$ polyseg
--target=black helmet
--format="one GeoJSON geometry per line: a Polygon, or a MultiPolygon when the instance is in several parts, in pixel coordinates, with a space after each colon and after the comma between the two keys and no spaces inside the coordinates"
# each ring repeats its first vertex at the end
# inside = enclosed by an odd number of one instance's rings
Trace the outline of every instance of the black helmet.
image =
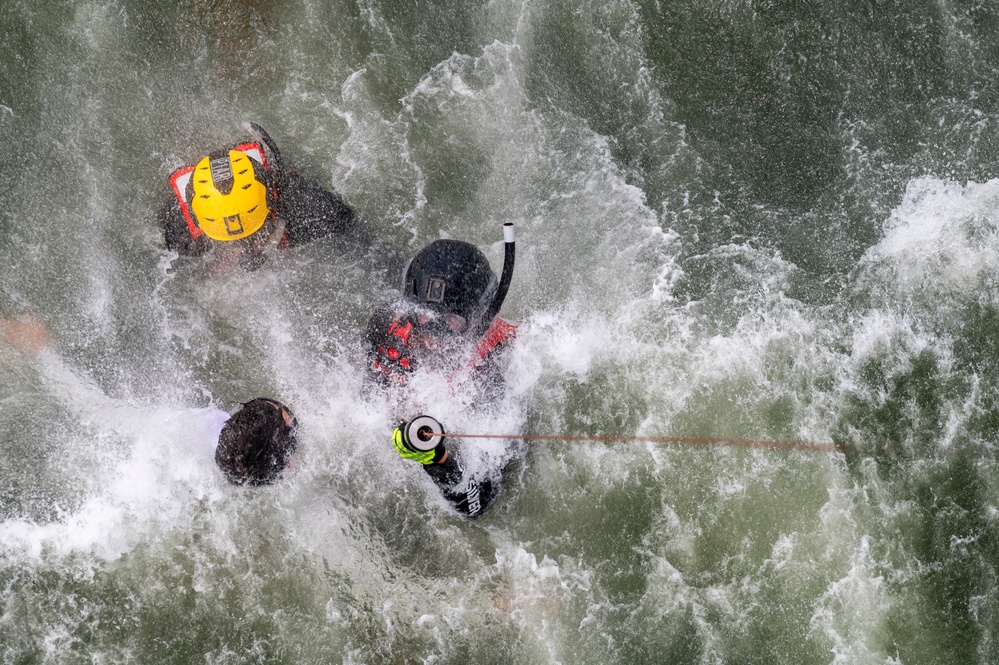
{"type": "Polygon", "coordinates": [[[456,240],[437,240],[423,249],[408,263],[403,272],[403,295],[437,312],[457,314],[470,321],[480,317],[488,307],[496,291],[497,279],[484,254],[472,244],[456,240]]]}

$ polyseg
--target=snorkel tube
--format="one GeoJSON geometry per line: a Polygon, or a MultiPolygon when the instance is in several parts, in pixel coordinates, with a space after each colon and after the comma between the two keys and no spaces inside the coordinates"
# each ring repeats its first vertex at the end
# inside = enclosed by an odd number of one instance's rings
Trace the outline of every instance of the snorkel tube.
{"type": "Polygon", "coordinates": [[[480,326],[483,330],[487,329],[499,312],[507,294],[513,276],[515,261],[515,225],[511,222],[505,222],[503,226],[504,241],[505,245],[504,262],[500,280],[495,294],[482,319],[480,326]]]}
{"type": "MultiPolygon", "coordinates": [[[[275,211],[275,228],[264,246],[258,251],[245,252],[240,258],[240,264],[246,271],[252,271],[261,267],[277,248],[284,236],[286,225],[285,221],[277,216],[275,211]]],[[[277,145],[267,132],[257,123],[248,121],[243,123],[243,127],[257,138],[267,149],[271,154],[271,160],[279,182],[283,181],[285,177],[285,170],[284,163],[277,145]]]]}

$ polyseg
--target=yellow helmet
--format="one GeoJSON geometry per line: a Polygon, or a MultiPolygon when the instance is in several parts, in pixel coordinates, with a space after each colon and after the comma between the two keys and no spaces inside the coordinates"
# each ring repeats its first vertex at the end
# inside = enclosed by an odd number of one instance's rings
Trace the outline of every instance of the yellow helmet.
{"type": "Polygon", "coordinates": [[[267,187],[260,179],[251,158],[241,151],[229,150],[208,155],[196,165],[190,181],[190,207],[197,219],[197,225],[209,237],[218,241],[233,241],[250,236],[262,227],[270,214],[267,203],[267,187]]]}

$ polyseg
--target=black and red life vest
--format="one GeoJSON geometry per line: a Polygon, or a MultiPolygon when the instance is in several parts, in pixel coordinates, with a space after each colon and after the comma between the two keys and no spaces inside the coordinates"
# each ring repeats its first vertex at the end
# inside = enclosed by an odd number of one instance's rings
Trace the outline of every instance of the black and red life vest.
{"type": "MultiPolygon", "coordinates": [[[[371,351],[371,370],[383,378],[405,385],[407,375],[413,372],[418,364],[413,358],[412,336],[416,327],[412,320],[398,315],[389,322],[386,328],[382,319],[381,335],[377,330],[369,330],[369,339],[374,347],[371,351]]],[[[449,383],[453,383],[465,372],[472,372],[484,365],[495,350],[513,340],[517,334],[516,326],[500,318],[496,317],[476,344],[467,362],[453,372],[448,378],[449,383]]]]}

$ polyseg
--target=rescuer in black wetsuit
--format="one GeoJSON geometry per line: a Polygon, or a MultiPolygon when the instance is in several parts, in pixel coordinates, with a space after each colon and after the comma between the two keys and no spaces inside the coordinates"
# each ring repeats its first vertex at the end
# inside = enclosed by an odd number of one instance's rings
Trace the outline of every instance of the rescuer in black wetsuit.
{"type": "MultiPolygon", "coordinates": [[[[508,289],[513,270],[513,228],[510,224],[502,279],[498,281],[483,253],[469,243],[453,240],[438,240],[422,250],[405,266],[403,278],[403,298],[381,306],[370,319],[366,333],[370,377],[388,390],[403,391],[412,372],[427,370],[445,374],[453,388],[476,391],[477,402],[485,402],[501,388],[505,352],[516,335],[516,327],[496,316],[508,289]]],[[[500,473],[479,477],[466,474],[459,459],[447,450],[442,435],[432,439],[433,447],[427,451],[419,438],[410,432],[410,424],[421,420],[417,418],[400,424],[393,432],[392,443],[402,457],[420,463],[446,499],[461,515],[476,518],[495,501],[500,489],[500,473]]]]}
{"type": "Polygon", "coordinates": [[[337,236],[347,239],[360,239],[363,235],[352,210],[339,195],[322,187],[318,182],[301,174],[297,168],[283,162],[276,145],[263,129],[251,122],[244,126],[260,140],[239,144],[230,149],[213,152],[196,164],[178,169],[169,177],[173,194],[160,210],[158,221],[164,233],[167,248],[186,258],[205,257],[214,271],[226,272],[238,265],[249,271],[258,268],[274,250],[299,245],[328,236],[337,236]]]}

